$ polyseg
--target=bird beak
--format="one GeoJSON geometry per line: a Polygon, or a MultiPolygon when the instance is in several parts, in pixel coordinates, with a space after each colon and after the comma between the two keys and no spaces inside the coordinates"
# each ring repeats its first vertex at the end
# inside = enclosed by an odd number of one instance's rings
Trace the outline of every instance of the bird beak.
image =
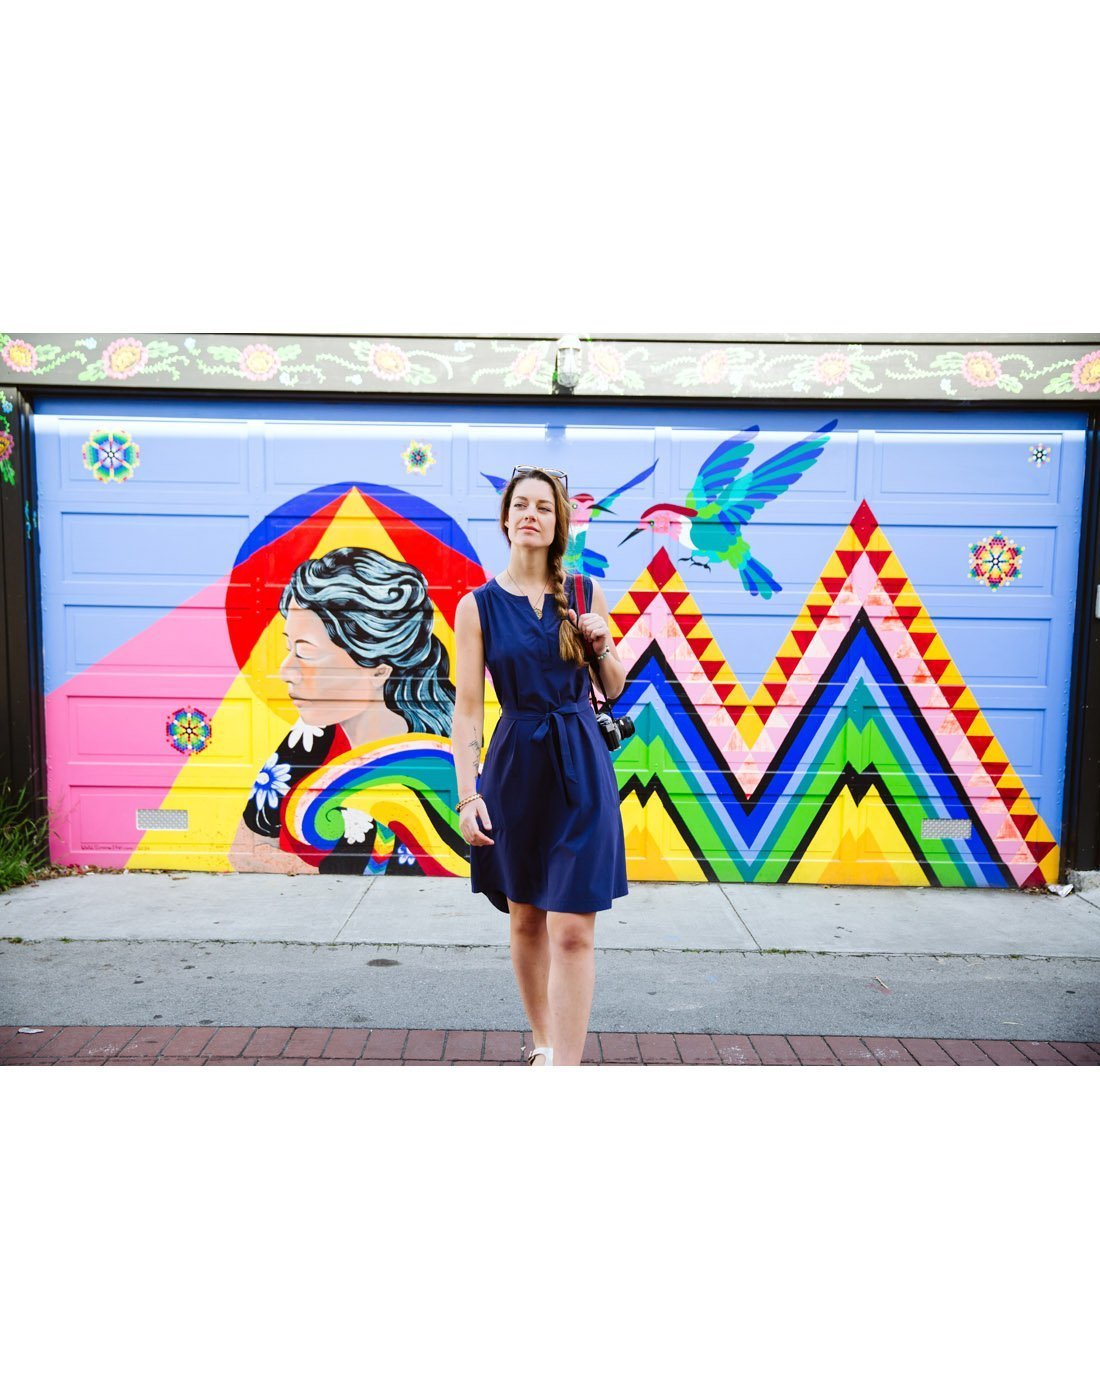
{"type": "Polygon", "coordinates": [[[620,543],[620,545],[625,543],[639,533],[641,533],[644,527],[639,526],[628,534],[620,543]]]}

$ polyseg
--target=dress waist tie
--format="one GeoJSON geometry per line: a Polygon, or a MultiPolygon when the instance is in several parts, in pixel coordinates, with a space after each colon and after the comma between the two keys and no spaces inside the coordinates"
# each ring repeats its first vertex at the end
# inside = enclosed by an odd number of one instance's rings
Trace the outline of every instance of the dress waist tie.
{"type": "Polygon", "coordinates": [[[547,710],[528,710],[502,709],[502,718],[536,725],[530,737],[532,742],[538,744],[550,742],[554,763],[567,801],[572,805],[577,805],[579,798],[573,736],[574,727],[566,721],[572,717],[579,717],[592,707],[586,702],[570,702],[547,710]]]}

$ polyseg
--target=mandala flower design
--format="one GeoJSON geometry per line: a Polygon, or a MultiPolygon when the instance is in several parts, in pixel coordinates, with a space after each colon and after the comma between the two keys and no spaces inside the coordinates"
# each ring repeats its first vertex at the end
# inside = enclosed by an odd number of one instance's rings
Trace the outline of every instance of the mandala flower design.
{"type": "Polygon", "coordinates": [[[182,754],[189,755],[202,752],[209,746],[212,738],[212,719],[202,711],[192,706],[187,706],[176,711],[168,716],[165,727],[167,740],[172,747],[182,754]]]}
{"type": "Polygon", "coordinates": [[[23,340],[10,340],[0,352],[4,361],[10,369],[16,372],[31,372],[37,367],[38,357],[36,348],[23,340]]]}
{"type": "Polygon", "coordinates": [[[837,352],[826,352],[817,358],[814,363],[812,373],[814,378],[819,382],[829,385],[841,384],[848,376],[851,366],[848,355],[837,352]]]}
{"type": "Polygon", "coordinates": [[[1040,465],[1050,460],[1051,450],[1049,446],[1039,443],[1030,447],[1029,460],[1036,465],[1040,465]]]}
{"type": "Polygon", "coordinates": [[[378,378],[392,382],[403,380],[408,376],[411,365],[407,356],[401,348],[390,343],[372,346],[368,358],[368,367],[378,378]]]}
{"type": "Polygon", "coordinates": [[[148,357],[148,350],[141,340],[133,338],[121,338],[112,342],[103,352],[102,361],[106,375],[114,379],[125,379],[136,375],[146,364],[148,357]]]}
{"type": "Polygon", "coordinates": [[[100,481],[122,482],[129,479],[139,464],[140,449],[123,430],[106,431],[102,430],[92,434],[82,449],[84,466],[100,481]]]}
{"type": "Polygon", "coordinates": [[[245,347],[240,353],[239,370],[249,380],[258,382],[271,379],[279,372],[281,362],[277,351],[272,347],[262,344],[252,344],[245,347]]]}
{"type": "Polygon", "coordinates": [[[1001,377],[1002,369],[999,361],[988,351],[966,353],[963,357],[961,372],[966,381],[974,387],[983,388],[993,387],[1001,377]]]}
{"type": "Polygon", "coordinates": [[[995,590],[1021,577],[1020,560],[1025,546],[1018,546],[1001,531],[975,544],[969,545],[971,561],[969,577],[995,590]]]}
{"type": "Polygon", "coordinates": [[[1070,372],[1074,387],[1080,391],[1092,393],[1100,392],[1100,349],[1086,355],[1075,363],[1070,372]]]}
{"type": "Polygon", "coordinates": [[[0,462],[5,462],[12,456],[14,449],[14,440],[13,435],[9,432],[5,430],[0,431],[0,462]]]}
{"type": "Polygon", "coordinates": [[[696,369],[700,384],[716,384],[723,380],[727,372],[729,359],[728,354],[725,350],[713,350],[704,353],[698,357],[696,369]]]}
{"type": "Polygon", "coordinates": [[[403,454],[403,458],[408,473],[426,475],[429,468],[435,465],[435,460],[432,454],[430,444],[422,444],[412,440],[403,454]]]}
{"type": "Polygon", "coordinates": [[[281,798],[288,793],[291,774],[290,765],[279,762],[277,753],[272,753],[257,775],[252,791],[252,796],[261,811],[266,804],[274,810],[279,807],[281,798]]]}

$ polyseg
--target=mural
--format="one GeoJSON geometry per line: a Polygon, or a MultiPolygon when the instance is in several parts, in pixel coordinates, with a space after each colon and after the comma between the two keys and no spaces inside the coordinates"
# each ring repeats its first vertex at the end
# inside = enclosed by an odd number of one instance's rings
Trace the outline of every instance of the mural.
{"type": "MultiPolygon", "coordinates": [[[[971,582],[960,579],[964,521],[923,526],[942,535],[943,579],[914,530],[892,542],[868,501],[851,494],[855,438],[834,417],[813,429],[729,423],[719,432],[686,432],[667,455],[632,427],[604,461],[578,454],[569,563],[607,581],[613,631],[629,677],[617,710],[634,718],[635,732],[615,754],[631,879],[1026,887],[1057,880],[1059,848],[1008,751],[1014,744],[1033,774],[1040,766],[1000,689],[984,713],[932,613],[1018,629],[1004,634],[1033,645],[1026,610],[1014,621],[1004,610],[1043,570],[1057,596],[1043,539],[1028,535],[1028,581],[1020,585],[1020,545],[999,531],[970,546],[971,582]],[[776,519],[774,502],[806,493],[793,526],[776,519]],[[934,593],[926,605],[908,570],[915,549],[934,593]],[[830,492],[847,507],[834,526],[817,519],[830,492]],[[967,589],[964,614],[944,588],[967,589]]],[[[74,486],[44,486],[54,570],[75,570],[73,617],[47,646],[88,660],[52,686],[46,705],[52,805],[58,814],[53,858],[148,869],[467,877],[449,735],[454,703],[454,614],[459,599],[503,565],[497,521],[498,462],[469,451],[470,498],[452,474],[449,428],[405,422],[377,449],[377,464],[404,487],[363,475],[268,497],[262,518],[233,535],[213,578],[196,592],[171,579],[185,574],[192,533],[170,559],[164,543],[176,509],[155,514],[156,472],[170,473],[169,452],[136,452],[153,432],[150,419],[98,432],[78,420],[61,467],[88,493],[66,535],[60,524],[74,486]],[[111,613],[92,619],[80,579],[120,567],[119,521],[133,519],[157,541],[131,568],[161,600],[144,612],[127,585],[111,613]],[[128,629],[113,646],[86,643],[77,629],[90,625],[128,629]],[[101,481],[128,481],[125,491],[102,491],[101,481]]],[[[1066,460],[1055,434],[1042,441],[1005,440],[1026,491],[1050,491],[1066,460]]],[[[209,446],[181,453],[180,475],[215,469],[209,446]]],[[[889,495],[890,462],[876,457],[873,481],[889,495]]],[[[499,712],[487,681],[486,743],[499,712]]],[[[533,455],[507,441],[500,450],[517,461],[533,455]]],[[[938,490],[949,491],[956,468],[947,463],[938,490]]],[[[1019,536],[1027,524],[997,511],[1019,536]]]]}

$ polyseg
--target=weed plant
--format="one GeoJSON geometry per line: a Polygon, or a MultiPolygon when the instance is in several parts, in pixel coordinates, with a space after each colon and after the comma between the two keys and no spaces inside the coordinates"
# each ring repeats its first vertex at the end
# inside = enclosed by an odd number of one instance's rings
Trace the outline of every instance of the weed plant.
{"type": "Polygon", "coordinates": [[[7,782],[0,786],[0,891],[28,882],[40,869],[48,864],[48,816],[37,814],[37,805],[24,786],[16,793],[7,782]]]}

